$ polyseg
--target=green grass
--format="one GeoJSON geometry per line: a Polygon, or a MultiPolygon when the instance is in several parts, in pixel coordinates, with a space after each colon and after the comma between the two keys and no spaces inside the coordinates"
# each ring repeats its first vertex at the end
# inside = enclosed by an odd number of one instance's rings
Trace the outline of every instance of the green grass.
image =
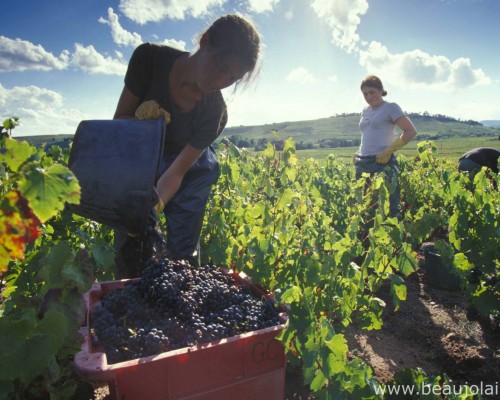
{"type": "MultiPolygon", "coordinates": [[[[453,161],[457,161],[461,155],[472,148],[481,147],[487,147],[500,148],[500,142],[497,135],[494,137],[468,137],[450,138],[437,140],[433,140],[437,147],[438,153],[438,157],[447,158],[453,161]]],[[[316,149],[298,150],[297,154],[299,158],[311,158],[322,159],[331,154],[346,160],[350,162],[354,153],[357,151],[358,147],[345,147],[334,149],[316,149]]],[[[407,157],[412,157],[416,155],[417,144],[422,141],[417,137],[402,149],[397,152],[407,157]]]]}

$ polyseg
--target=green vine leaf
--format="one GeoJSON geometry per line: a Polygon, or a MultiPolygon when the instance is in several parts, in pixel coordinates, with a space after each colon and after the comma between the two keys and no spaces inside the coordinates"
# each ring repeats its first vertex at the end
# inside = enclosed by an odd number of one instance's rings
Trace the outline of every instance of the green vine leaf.
{"type": "Polygon", "coordinates": [[[281,296],[280,301],[286,304],[290,304],[293,303],[298,302],[301,300],[302,296],[302,292],[299,287],[295,286],[293,286],[285,291],[281,296]]]}
{"type": "Polygon", "coordinates": [[[23,383],[28,383],[38,375],[42,374],[51,360],[63,344],[67,326],[66,319],[62,313],[55,311],[48,311],[43,320],[37,323],[34,314],[34,309],[29,312],[25,311],[24,318],[16,321],[4,319],[0,319],[0,351],[2,355],[0,359],[0,374],[3,379],[21,379],[23,383]]]}
{"type": "Polygon", "coordinates": [[[71,272],[66,272],[68,263],[70,266],[74,260],[74,257],[71,248],[67,242],[59,242],[51,248],[43,264],[39,274],[40,278],[47,282],[47,289],[64,287],[64,278],[63,274],[68,274],[68,277],[71,278],[71,272]]]}
{"type": "Polygon", "coordinates": [[[68,168],[59,164],[54,164],[46,170],[38,169],[31,171],[22,182],[20,186],[20,190],[27,199],[32,210],[43,223],[64,209],[65,203],[78,204],[80,199],[80,186],[76,178],[68,168]]]}
{"type": "Polygon", "coordinates": [[[4,147],[0,149],[0,163],[5,163],[12,172],[17,172],[21,165],[27,161],[32,155],[36,153],[36,148],[32,146],[26,141],[19,141],[15,139],[5,138],[4,141],[4,147]]]}

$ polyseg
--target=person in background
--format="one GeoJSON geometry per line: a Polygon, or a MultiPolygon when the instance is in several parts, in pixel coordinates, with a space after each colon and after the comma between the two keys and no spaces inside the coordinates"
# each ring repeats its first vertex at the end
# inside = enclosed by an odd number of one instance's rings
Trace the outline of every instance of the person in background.
{"type": "MultiPolygon", "coordinates": [[[[156,186],[158,202],[151,214],[153,229],[159,213],[164,212],[167,222],[167,256],[172,259],[184,259],[199,265],[199,239],[206,205],[212,186],[218,179],[219,169],[217,157],[211,145],[222,132],[227,122],[227,108],[220,90],[234,85],[249,84],[256,74],[260,53],[260,37],[254,25],[248,19],[232,14],[220,17],[200,36],[198,49],[192,53],[180,50],[164,45],[144,43],[136,48],[129,62],[125,78],[125,85],[118,102],[114,118],[132,118],[147,119],[164,118],[168,125],[164,153],[156,186]]],[[[140,275],[145,260],[151,256],[148,244],[148,236],[135,238],[123,232],[115,232],[115,247],[118,251],[116,262],[120,278],[136,277],[140,275]]]]}
{"type": "Polygon", "coordinates": [[[363,173],[368,173],[372,175],[379,172],[384,172],[389,180],[396,181],[396,187],[390,195],[390,216],[399,218],[401,215],[399,210],[400,192],[398,177],[399,172],[397,160],[394,153],[408,143],[416,136],[417,132],[411,120],[407,117],[398,104],[385,101],[384,98],[387,94],[380,79],[376,76],[370,74],[361,83],[360,89],[368,105],[362,111],[359,126],[362,134],[360,146],[354,157],[356,179],[360,179],[363,173]],[[396,136],[395,129],[396,125],[402,132],[401,136],[396,136]]]}
{"type": "Polygon", "coordinates": [[[480,148],[475,148],[466,152],[459,158],[458,165],[458,170],[460,171],[476,173],[483,167],[485,167],[496,173],[500,172],[499,171],[498,166],[498,160],[500,156],[500,151],[494,148],[484,147],[480,148]]]}

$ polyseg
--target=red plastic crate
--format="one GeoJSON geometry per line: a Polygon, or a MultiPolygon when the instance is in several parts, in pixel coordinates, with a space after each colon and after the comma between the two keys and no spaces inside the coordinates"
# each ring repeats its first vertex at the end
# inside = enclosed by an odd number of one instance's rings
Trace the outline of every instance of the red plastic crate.
{"type": "MultiPolygon", "coordinates": [[[[183,348],[151,356],[108,365],[106,355],[92,345],[91,328],[91,311],[105,293],[123,287],[128,280],[97,283],[85,295],[87,310],[87,325],[81,328],[81,333],[85,340],[82,346],[82,350],[75,355],[75,367],[78,374],[89,381],[105,382],[109,385],[111,396],[117,400],[276,400],[284,400],[286,358],[282,344],[274,338],[283,328],[283,324],[192,347],[183,348]]],[[[248,284],[255,291],[264,295],[263,289],[252,283],[241,273],[236,277],[239,284],[248,284]]]]}

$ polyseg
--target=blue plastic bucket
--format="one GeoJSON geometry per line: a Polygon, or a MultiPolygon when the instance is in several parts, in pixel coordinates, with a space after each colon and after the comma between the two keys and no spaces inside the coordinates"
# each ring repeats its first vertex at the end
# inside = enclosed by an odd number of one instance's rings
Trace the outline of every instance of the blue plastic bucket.
{"type": "Polygon", "coordinates": [[[158,176],[158,170],[163,150],[166,131],[164,119],[148,120],[118,120],[87,120],[80,123],[75,133],[69,159],[69,167],[80,182],[81,190],[81,200],[79,205],[71,205],[70,208],[74,213],[133,234],[141,234],[145,232],[149,210],[157,203],[157,195],[154,189],[158,176]]]}

